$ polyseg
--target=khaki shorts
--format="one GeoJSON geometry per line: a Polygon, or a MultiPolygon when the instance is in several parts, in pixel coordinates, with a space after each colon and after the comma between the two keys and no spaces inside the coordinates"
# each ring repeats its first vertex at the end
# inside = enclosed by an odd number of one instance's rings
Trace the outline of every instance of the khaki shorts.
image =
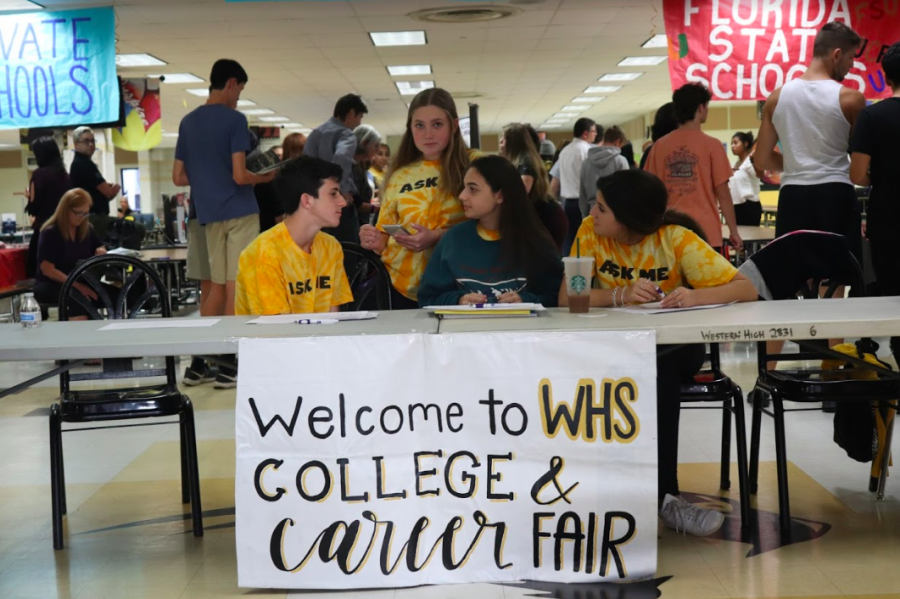
{"type": "Polygon", "coordinates": [[[216,284],[224,284],[228,281],[235,281],[237,276],[239,258],[241,253],[259,234],[259,219],[258,214],[252,214],[243,217],[206,224],[206,235],[211,277],[212,282],[216,284]]]}
{"type": "Polygon", "coordinates": [[[188,221],[187,236],[188,244],[186,274],[186,278],[194,280],[202,281],[211,279],[210,270],[210,264],[207,244],[205,227],[201,226],[197,218],[188,221]]]}

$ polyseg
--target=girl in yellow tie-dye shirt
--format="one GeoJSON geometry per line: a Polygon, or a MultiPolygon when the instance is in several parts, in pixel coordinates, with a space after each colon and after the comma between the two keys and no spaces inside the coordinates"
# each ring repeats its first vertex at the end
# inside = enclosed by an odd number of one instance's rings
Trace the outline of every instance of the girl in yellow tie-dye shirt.
{"type": "MultiPolygon", "coordinates": [[[[609,307],[660,301],[663,308],[686,308],[703,305],[757,300],[757,293],[751,282],[706,243],[699,225],[686,215],[667,210],[668,195],[666,187],[655,175],[640,170],[625,170],[599,180],[596,204],[581,225],[571,255],[580,249],[581,255],[594,258],[594,287],[591,291],[590,306],[609,307]]],[[[656,359],[657,377],[658,486],[660,517],[665,525],[698,536],[705,536],[717,531],[725,519],[721,513],[694,506],[679,496],[677,472],[680,385],[691,382],[704,363],[705,346],[701,345],[660,346],[656,359]]],[[[559,293],[560,306],[569,304],[564,282],[559,293]]]]}
{"type": "Polygon", "coordinates": [[[360,228],[361,245],[380,254],[392,280],[392,308],[397,309],[415,309],[419,285],[428,261],[442,235],[451,227],[466,219],[458,198],[470,160],[468,151],[459,129],[456,106],[450,94],[443,89],[433,88],[419,93],[410,104],[406,130],[384,185],[378,222],[376,226],[367,225],[360,228]],[[407,233],[388,234],[385,225],[400,225],[407,233]]]}

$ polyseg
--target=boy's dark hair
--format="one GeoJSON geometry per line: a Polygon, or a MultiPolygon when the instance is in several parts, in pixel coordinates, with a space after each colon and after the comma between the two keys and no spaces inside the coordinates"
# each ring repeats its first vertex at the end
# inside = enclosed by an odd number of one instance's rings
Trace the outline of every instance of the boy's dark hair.
{"type": "Polygon", "coordinates": [[[573,134],[575,138],[581,138],[584,133],[589,132],[591,128],[596,126],[596,122],[591,119],[583,117],[578,119],[575,123],[573,130],[573,134]]]}
{"type": "Polygon", "coordinates": [[[607,128],[604,133],[602,138],[604,144],[613,144],[620,140],[624,143],[627,139],[627,137],[623,130],[618,125],[614,125],[607,128]]]}
{"type": "Polygon", "coordinates": [[[633,169],[620,171],[599,179],[597,183],[598,188],[617,221],[630,231],[646,236],[654,233],[665,225],[679,225],[692,231],[706,242],[706,238],[698,223],[686,214],[667,209],[668,193],[665,184],[656,176],[646,171],[633,169]]]}
{"type": "Polygon", "coordinates": [[[881,65],[886,79],[890,81],[896,89],[900,84],[900,41],[890,46],[883,56],[881,65]]]}
{"type": "Polygon", "coordinates": [[[859,35],[845,23],[837,21],[833,21],[824,25],[819,31],[816,36],[814,44],[813,53],[814,57],[822,58],[826,56],[835,49],[839,49],[845,52],[855,51],[860,46],[862,41],[859,35]]]}
{"type": "Polygon", "coordinates": [[[341,120],[345,119],[351,110],[355,111],[357,115],[362,114],[367,114],[368,110],[367,106],[359,94],[347,94],[339,99],[335,105],[333,116],[341,120]]]}
{"type": "Polygon", "coordinates": [[[238,84],[246,84],[248,81],[248,75],[241,65],[237,61],[230,59],[219,59],[213,65],[210,76],[210,91],[215,90],[223,90],[230,79],[235,78],[238,84]]]}
{"type": "Polygon", "coordinates": [[[330,179],[338,183],[341,181],[343,172],[339,165],[317,158],[309,156],[303,156],[293,160],[281,169],[275,181],[276,190],[286,214],[293,214],[300,207],[300,198],[304,193],[317,198],[319,190],[326,180],[330,179]]]}
{"type": "Polygon", "coordinates": [[[694,119],[698,109],[703,105],[707,104],[711,101],[712,96],[708,89],[702,84],[698,82],[692,82],[684,85],[673,93],[673,106],[675,118],[678,124],[681,125],[694,119]]]}

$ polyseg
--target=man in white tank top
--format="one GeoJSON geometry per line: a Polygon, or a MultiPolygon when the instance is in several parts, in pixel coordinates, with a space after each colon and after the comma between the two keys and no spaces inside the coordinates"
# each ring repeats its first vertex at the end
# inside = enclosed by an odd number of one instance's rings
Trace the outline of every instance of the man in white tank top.
{"type": "Polygon", "coordinates": [[[812,60],[806,72],[772,93],[765,104],[754,162],[758,168],[782,172],[776,227],[776,236],[800,229],[824,230],[845,235],[853,251],[861,259],[861,219],[855,192],[849,176],[849,143],[853,125],[866,103],[862,94],[841,84],[853,65],[855,55],[861,43],[860,36],[843,22],[832,22],[823,26],[816,36],[812,60]],[[775,152],[775,146],[780,140],[782,153],[775,152]]]}

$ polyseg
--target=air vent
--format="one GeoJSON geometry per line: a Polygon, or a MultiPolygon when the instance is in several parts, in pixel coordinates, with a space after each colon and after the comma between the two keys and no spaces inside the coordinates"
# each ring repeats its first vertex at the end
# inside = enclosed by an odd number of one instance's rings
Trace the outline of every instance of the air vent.
{"type": "Polygon", "coordinates": [[[439,23],[467,23],[493,21],[517,15],[522,10],[511,7],[499,7],[480,5],[475,6],[438,8],[421,10],[410,13],[406,16],[419,21],[439,23]]]}

